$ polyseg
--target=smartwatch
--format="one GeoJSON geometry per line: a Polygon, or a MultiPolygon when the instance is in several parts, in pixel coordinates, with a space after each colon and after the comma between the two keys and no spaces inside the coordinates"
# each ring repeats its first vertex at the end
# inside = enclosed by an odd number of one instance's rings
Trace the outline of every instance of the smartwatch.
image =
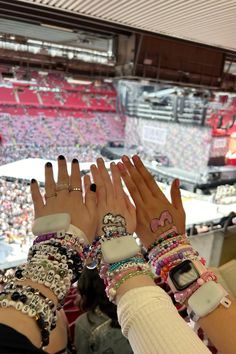
{"type": "Polygon", "coordinates": [[[126,235],[128,236],[124,236],[107,240],[101,241],[101,248],[103,259],[106,263],[115,263],[125,259],[133,257],[139,253],[140,252],[140,248],[132,235],[126,235]]]}
{"type": "Polygon", "coordinates": [[[209,281],[205,283],[189,297],[188,302],[188,306],[187,310],[189,315],[192,320],[196,321],[201,318],[207,315],[213,311],[221,304],[226,308],[230,307],[231,303],[230,299],[226,297],[228,295],[224,288],[219,284],[213,281],[209,281]]]}
{"type": "Polygon", "coordinates": [[[192,284],[196,282],[201,275],[203,273],[207,270],[206,269],[202,264],[200,261],[196,261],[186,260],[171,269],[168,275],[168,277],[167,282],[171,289],[174,293],[179,292],[187,288],[192,284]]]}

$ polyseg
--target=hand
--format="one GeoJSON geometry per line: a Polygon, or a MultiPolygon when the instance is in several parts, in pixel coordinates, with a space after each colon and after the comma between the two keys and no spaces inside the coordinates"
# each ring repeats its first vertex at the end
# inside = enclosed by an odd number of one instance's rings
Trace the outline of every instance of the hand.
{"type": "Polygon", "coordinates": [[[120,175],[119,171],[115,163],[111,163],[110,167],[112,176],[112,181],[101,157],[97,161],[97,165],[91,165],[91,172],[95,183],[97,187],[97,196],[98,218],[98,225],[97,234],[101,235],[104,233],[102,229],[103,225],[103,219],[106,214],[111,213],[114,215],[120,215],[124,217],[126,221],[127,229],[128,233],[133,233],[136,227],[136,215],[135,208],[130,201],[128,197],[125,193],[122,186],[120,175]]]}
{"type": "Polygon", "coordinates": [[[178,184],[178,180],[174,180],[171,187],[171,199],[172,203],[170,203],[160,189],[152,176],[145,167],[139,157],[136,155],[132,157],[133,165],[127,156],[123,156],[122,161],[124,163],[119,162],[118,165],[121,175],[132,198],[136,206],[137,222],[136,232],[145,246],[148,247],[160,235],[175,225],[179,234],[185,233],[185,213],[183,207],[179,188],[178,184]],[[154,233],[153,230],[151,222],[160,218],[161,214],[165,211],[169,212],[173,222],[158,227],[154,233]]]}
{"type": "Polygon", "coordinates": [[[66,160],[63,155],[58,157],[58,179],[56,185],[53,174],[52,164],[48,162],[45,166],[45,201],[40,192],[37,181],[33,180],[31,182],[31,192],[34,206],[35,218],[57,213],[68,213],[71,217],[71,224],[77,227],[84,232],[90,242],[94,239],[97,226],[96,197],[96,193],[90,190],[91,182],[90,178],[87,174],[84,178],[85,195],[83,201],[82,186],[78,159],[73,159],[71,166],[71,176],[68,175],[66,160]],[[72,191],[74,190],[69,191],[69,186],[72,188],[77,188],[80,190],[72,191]]]}

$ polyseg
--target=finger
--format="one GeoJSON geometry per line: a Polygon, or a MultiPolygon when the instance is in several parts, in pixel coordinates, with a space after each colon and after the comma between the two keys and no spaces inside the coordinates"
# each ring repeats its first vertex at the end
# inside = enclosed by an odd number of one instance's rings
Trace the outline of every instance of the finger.
{"type": "Polygon", "coordinates": [[[134,164],[136,168],[140,174],[143,178],[146,184],[153,195],[154,196],[159,198],[166,199],[166,198],[157,184],[154,178],[153,177],[146,168],[140,158],[136,155],[135,154],[132,158],[134,164]]]}
{"type": "Polygon", "coordinates": [[[37,181],[34,179],[32,179],[31,182],[30,186],[31,190],[31,194],[33,202],[34,208],[35,218],[36,218],[40,215],[40,211],[43,209],[44,205],[43,199],[41,194],[39,188],[37,181]]]}
{"type": "Polygon", "coordinates": [[[71,195],[76,197],[76,199],[78,199],[82,200],[82,185],[81,180],[80,169],[79,164],[77,159],[73,159],[71,164],[71,168],[70,185],[71,195]],[[77,189],[77,190],[73,190],[73,188],[77,189]],[[79,188],[81,190],[78,190],[79,188]]]}
{"type": "Polygon", "coordinates": [[[132,198],[136,206],[137,207],[143,205],[143,201],[138,189],[130,176],[127,171],[123,163],[119,162],[117,165],[119,169],[121,176],[132,198]]]}
{"type": "Polygon", "coordinates": [[[181,195],[179,187],[179,179],[175,179],[172,183],[170,192],[172,205],[178,210],[183,211],[184,209],[183,207],[181,195]]]}
{"type": "Polygon", "coordinates": [[[58,158],[58,174],[57,185],[59,188],[57,189],[60,189],[60,193],[62,191],[68,191],[69,183],[69,176],[68,174],[66,160],[64,156],[60,155],[58,158]],[[68,186],[67,188],[66,190],[66,186],[68,186]]]}
{"type": "Polygon", "coordinates": [[[46,200],[48,196],[49,197],[48,202],[52,196],[55,195],[56,191],[56,185],[54,179],[52,165],[50,162],[47,162],[45,165],[45,186],[46,200]]]}
{"type": "Polygon", "coordinates": [[[125,201],[124,200],[124,192],[121,180],[120,173],[118,168],[114,162],[113,161],[110,165],[110,170],[111,170],[113,186],[114,194],[117,199],[125,201]]]}
{"type": "Polygon", "coordinates": [[[87,175],[84,177],[85,195],[85,204],[87,207],[91,215],[92,214],[93,214],[96,208],[96,200],[97,202],[96,193],[96,184],[91,184],[91,180],[89,175],[87,175]]]}
{"type": "Polygon", "coordinates": [[[124,155],[122,158],[122,161],[124,164],[129,173],[131,178],[139,191],[141,197],[143,201],[148,201],[152,195],[151,192],[147,186],[144,179],[138,171],[131,162],[129,158],[129,157],[124,155]]]}
{"type": "Polygon", "coordinates": [[[108,204],[109,200],[111,203],[114,199],[114,191],[112,182],[108,172],[105,166],[104,162],[102,158],[98,158],[97,160],[97,164],[98,170],[101,176],[104,186],[106,190],[106,201],[108,204]]]}
{"type": "Polygon", "coordinates": [[[124,198],[126,206],[130,213],[131,212],[135,210],[135,207],[131,201],[129,197],[125,192],[124,190],[123,192],[124,198]]]}
{"type": "Polygon", "coordinates": [[[92,165],[91,165],[90,169],[93,179],[93,180],[96,185],[96,191],[98,204],[102,205],[106,205],[106,190],[100,174],[98,169],[96,165],[94,164],[92,165]]]}

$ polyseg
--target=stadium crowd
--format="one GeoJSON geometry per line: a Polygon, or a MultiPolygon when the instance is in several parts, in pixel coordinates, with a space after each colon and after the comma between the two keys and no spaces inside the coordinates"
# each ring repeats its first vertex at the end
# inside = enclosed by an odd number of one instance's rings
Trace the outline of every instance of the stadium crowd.
{"type": "Polygon", "coordinates": [[[4,236],[5,240],[9,243],[17,242],[22,245],[27,243],[28,244],[32,236],[31,227],[33,220],[33,214],[32,203],[30,193],[30,189],[27,181],[21,181],[15,180],[14,182],[8,181],[7,182],[4,178],[0,178],[0,192],[1,196],[0,211],[0,236],[4,236]]]}

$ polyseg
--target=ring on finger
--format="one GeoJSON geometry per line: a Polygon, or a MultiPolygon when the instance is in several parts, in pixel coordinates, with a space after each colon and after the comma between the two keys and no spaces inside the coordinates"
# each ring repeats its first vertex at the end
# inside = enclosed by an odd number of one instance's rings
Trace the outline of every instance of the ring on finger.
{"type": "Polygon", "coordinates": [[[65,183],[59,183],[57,184],[56,185],[56,191],[59,191],[57,192],[64,190],[69,190],[69,184],[65,183]]]}
{"type": "Polygon", "coordinates": [[[57,195],[57,193],[55,192],[50,194],[49,195],[45,194],[45,198],[46,200],[50,198],[56,197],[57,195]]]}
{"type": "Polygon", "coordinates": [[[78,187],[75,187],[69,186],[69,192],[75,191],[82,192],[82,188],[78,187]]]}

